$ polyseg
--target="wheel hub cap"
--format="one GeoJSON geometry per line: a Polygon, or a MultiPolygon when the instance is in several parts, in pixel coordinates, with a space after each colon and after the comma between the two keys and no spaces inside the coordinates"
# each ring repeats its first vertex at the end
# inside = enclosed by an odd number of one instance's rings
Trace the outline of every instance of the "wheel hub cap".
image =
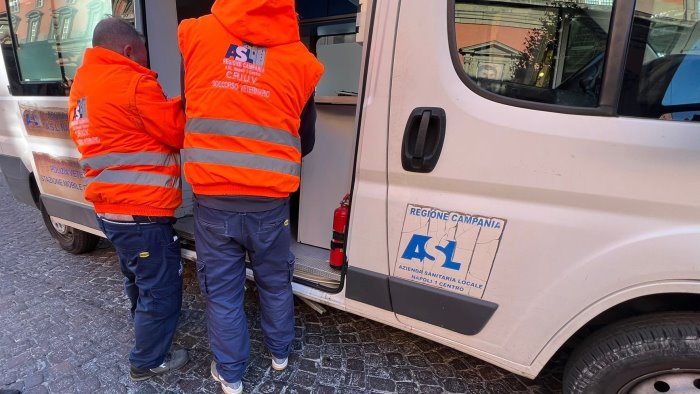
{"type": "Polygon", "coordinates": [[[53,219],[51,219],[51,222],[55,230],[59,233],[63,235],[65,235],[68,233],[68,229],[67,226],[61,223],[60,223],[53,219]]]}
{"type": "Polygon", "coordinates": [[[660,393],[679,394],[700,394],[700,370],[678,369],[673,370],[664,371],[646,375],[638,378],[625,385],[619,392],[619,394],[656,394],[660,393]]]}

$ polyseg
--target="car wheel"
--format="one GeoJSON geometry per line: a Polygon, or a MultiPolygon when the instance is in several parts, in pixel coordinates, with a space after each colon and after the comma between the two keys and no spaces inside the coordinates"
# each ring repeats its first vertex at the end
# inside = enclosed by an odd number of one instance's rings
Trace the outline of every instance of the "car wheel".
{"type": "Polygon", "coordinates": [[[58,222],[50,217],[42,204],[40,207],[44,223],[52,237],[57,240],[62,249],[73,254],[80,254],[90,252],[96,248],[100,238],[99,236],[82,231],[58,222]]]}

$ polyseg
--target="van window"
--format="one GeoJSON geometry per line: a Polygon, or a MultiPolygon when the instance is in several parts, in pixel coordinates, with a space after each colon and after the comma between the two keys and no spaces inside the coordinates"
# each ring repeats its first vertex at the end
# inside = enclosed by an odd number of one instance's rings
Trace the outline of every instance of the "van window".
{"type": "Polygon", "coordinates": [[[464,73],[481,88],[506,97],[533,102],[579,107],[597,107],[598,102],[614,0],[579,0],[575,1],[529,0],[457,0],[455,4],[455,16],[454,41],[464,73]]]}
{"type": "Polygon", "coordinates": [[[0,18],[0,33],[2,33],[2,49],[12,94],[20,96],[32,95],[41,96],[64,96],[68,94],[71,82],[80,63],[85,49],[91,46],[92,35],[95,25],[106,16],[116,15],[134,24],[134,11],[133,0],[67,0],[41,1],[9,1],[9,13],[3,1],[0,7],[6,18],[0,18]]]}
{"type": "Polygon", "coordinates": [[[357,96],[357,92],[359,84],[360,64],[362,53],[362,46],[356,42],[356,34],[345,34],[320,37],[316,44],[316,54],[318,59],[324,66],[326,70],[316,89],[316,96],[357,96]]]}
{"type": "Polygon", "coordinates": [[[356,42],[357,35],[356,14],[358,7],[351,1],[328,1],[328,7],[317,7],[317,1],[297,2],[297,9],[299,13],[300,31],[300,39],[325,67],[324,74],[315,91],[315,103],[334,104],[353,104],[357,102],[362,53],[362,44],[356,42]],[[331,14],[318,17],[319,10],[326,10],[331,14]]]}
{"type": "Polygon", "coordinates": [[[675,1],[651,1],[637,2],[625,71],[625,75],[619,109],[621,115],[668,120],[683,120],[696,121],[700,120],[700,15],[700,0],[675,1]]]}

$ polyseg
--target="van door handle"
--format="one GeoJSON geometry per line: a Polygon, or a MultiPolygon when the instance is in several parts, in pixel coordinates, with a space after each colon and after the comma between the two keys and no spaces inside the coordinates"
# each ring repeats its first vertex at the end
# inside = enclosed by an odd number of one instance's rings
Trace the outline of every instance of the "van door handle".
{"type": "Polygon", "coordinates": [[[408,120],[403,137],[402,148],[402,157],[401,159],[404,170],[412,172],[427,173],[431,172],[436,166],[440,156],[444,141],[446,126],[446,115],[444,109],[433,107],[420,107],[413,110],[408,120]]]}

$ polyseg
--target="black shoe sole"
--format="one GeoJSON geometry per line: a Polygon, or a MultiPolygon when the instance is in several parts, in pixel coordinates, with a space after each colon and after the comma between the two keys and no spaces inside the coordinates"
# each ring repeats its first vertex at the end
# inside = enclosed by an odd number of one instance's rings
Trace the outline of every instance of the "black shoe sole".
{"type": "Polygon", "coordinates": [[[130,372],[129,376],[132,381],[137,382],[147,380],[159,374],[155,373],[150,373],[142,375],[135,375],[130,372]]]}

